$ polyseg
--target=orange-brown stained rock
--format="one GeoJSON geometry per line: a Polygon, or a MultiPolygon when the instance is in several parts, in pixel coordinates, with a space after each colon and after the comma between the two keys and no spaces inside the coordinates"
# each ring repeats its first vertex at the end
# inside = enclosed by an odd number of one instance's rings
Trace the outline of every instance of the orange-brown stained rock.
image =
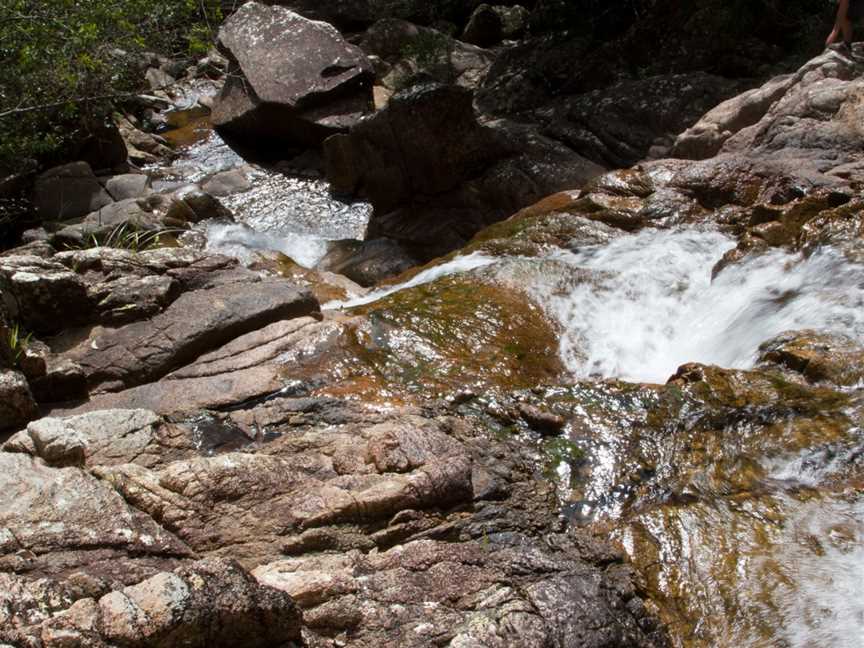
{"type": "Polygon", "coordinates": [[[322,385],[318,393],[346,397],[403,402],[451,394],[459,391],[521,388],[552,380],[562,375],[556,328],[544,311],[520,290],[481,273],[444,277],[432,283],[401,291],[372,304],[356,308],[341,318],[342,334],[333,351],[288,372],[293,376],[315,377],[322,385]]]}

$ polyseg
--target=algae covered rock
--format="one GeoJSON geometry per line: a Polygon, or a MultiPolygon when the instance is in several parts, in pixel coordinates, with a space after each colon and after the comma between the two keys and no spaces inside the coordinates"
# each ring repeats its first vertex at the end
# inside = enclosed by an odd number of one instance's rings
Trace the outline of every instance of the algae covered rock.
{"type": "Polygon", "coordinates": [[[349,311],[354,317],[345,324],[342,358],[326,367],[326,372],[339,377],[333,388],[341,393],[369,389],[374,393],[412,396],[453,393],[466,389],[479,390],[528,386],[553,379],[564,370],[558,355],[557,329],[553,321],[523,288],[536,278],[531,267],[516,265],[499,273],[480,271],[446,277],[431,283],[400,291],[372,304],[349,311]]]}
{"type": "MultiPolygon", "coordinates": [[[[660,617],[677,637],[686,636],[693,646],[710,646],[732,640],[744,643],[763,637],[784,637],[788,624],[800,618],[807,600],[831,601],[831,594],[820,595],[810,586],[825,579],[820,570],[833,570],[844,552],[862,540],[864,530],[854,519],[861,505],[860,425],[862,413],[859,395],[805,382],[800,375],[770,366],[748,372],[693,364],[683,366],[666,385],[650,386],[608,381],[520,393],[521,402],[541,405],[565,419],[566,437],[578,452],[561,457],[554,475],[572,521],[612,536],[621,545],[646,584],[650,598],[659,606],[660,617]]],[[[813,619],[804,618],[801,631],[817,637],[821,631],[813,619]]],[[[782,338],[765,350],[784,347],[782,338]]]]}
{"type": "Polygon", "coordinates": [[[813,331],[802,331],[784,334],[763,344],[760,348],[762,361],[776,364],[785,367],[804,376],[808,381],[817,382],[823,381],[840,386],[854,386],[860,384],[864,378],[864,349],[858,342],[847,336],[826,334],[813,331]]]}

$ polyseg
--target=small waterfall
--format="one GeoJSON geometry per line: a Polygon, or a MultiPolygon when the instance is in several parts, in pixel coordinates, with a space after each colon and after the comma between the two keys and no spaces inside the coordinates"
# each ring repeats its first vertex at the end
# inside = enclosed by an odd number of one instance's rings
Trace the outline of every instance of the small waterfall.
{"type": "Polygon", "coordinates": [[[467,272],[491,265],[501,260],[500,259],[475,253],[469,255],[459,256],[449,262],[429,268],[420,272],[406,282],[373,291],[361,297],[346,301],[335,301],[326,303],[322,308],[330,310],[355,307],[376,302],[394,293],[431,282],[446,276],[467,272]]]}
{"type": "Polygon", "coordinates": [[[569,263],[597,271],[598,281],[580,285],[569,295],[552,297],[545,303],[564,329],[561,346],[563,360],[577,377],[616,377],[635,382],[663,382],[685,362],[698,362],[732,368],[748,368],[755,362],[760,344],[787,330],[814,329],[864,337],[864,268],[850,264],[839,252],[823,248],[808,258],[775,249],[726,268],[712,281],[711,268],[734,244],[732,240],[716,232],[647,230],[636,235],[621,238],[603,247],[584,250],[564,257],[569,263]]]}
{"type": "Polygon", "coordinates": [[[321,260],[328,250],[328,245],[326,240],[310,235],[296,233],[284,235],[279,235],[256,231],[246,225],[233,223],[228,224],[212,223],[206,227],[207,250],[236,258],[248,265],[254,261],[258,252],[274,251],[281,252],[303,267],[312,268],[321,260]]]}
{"type": "MultiPolygon", "coordinates": [[[[732,368],[750,368],[756,361],[760,345],[784,331],[812,329],[864,338],[864,268],[851,263],[835,250],[826,247],[807,258],[775,249],[725,268],[712,282],[711,273],[716,262],[735,245],[734,240],[716,231],[684,230],[648,230],[574,253],[561,251],[551,254],[554,259],[589,272],[589,278],[563,293],[555,278],[543,278],[525,287],[561,326],[561,353],[564,363],[576,378],[613,377],[635,382],[665,382],[682,363],[697,362],[732,368]]],[[[421,272],[406,283],[373,292],[357,300],[327,304],[325,308],[346,308],[371,303],[391,294],[459,272],[466,272],[497,263],[507,263],[507,259],[471,254],[421,272]]]]}

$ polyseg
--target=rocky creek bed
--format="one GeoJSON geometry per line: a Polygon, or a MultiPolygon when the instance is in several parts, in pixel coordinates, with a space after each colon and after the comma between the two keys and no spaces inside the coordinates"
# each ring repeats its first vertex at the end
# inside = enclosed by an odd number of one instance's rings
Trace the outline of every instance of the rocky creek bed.
{"type": "MultiPolygon", "coordinates": [[[[205,110],[173,115],[176,152],[143,131],[132,132],[146,172],[99,178],[82,163],[47,173],[39,181],[54,189],[75,187],[77,219],[26,234],[22,246],[0,253],[0,428],[0,644],[24,647],[236,646],[667,647],[858,647],[864,634],[864,204],[863,52],[828,51],[794,71],[719,103],[650,159],[613,171],[609,152],[591,158],[523,123],[475,113],[472,70],[488,65],[488,50],[458,45],[462,85],[419,84],[372,111],[356,80],[382,77],[352,44],[346,64],[316,79],[316,94],[338,97],[324,110],[254,76],[255,50],[225,39],[256,92],[243,96],[230,80],[213,111],[228,140],[266,123],[276,102],[293,117],[280,137],[332,135],[320,151],[265,165],[244,159],[207,125],[205,110]],[[146,245],[116,245],[118,226],[148,237],[146,245]]],[[[291,17],[303,30],[324,30],[327,47],[340,47],[336,30],[291,17]]],[[[384,58],[379,24],[365,36],[384,58]]],[[[252,2],[245,19],[273,10],[252,2]]]]}

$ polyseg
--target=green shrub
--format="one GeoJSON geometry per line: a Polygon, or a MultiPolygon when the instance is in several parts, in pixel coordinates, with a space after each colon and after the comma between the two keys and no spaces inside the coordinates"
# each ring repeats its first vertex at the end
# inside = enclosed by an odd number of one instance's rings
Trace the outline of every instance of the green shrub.
{"type": "Polygon", "coordinates": [[[445,64],[449,66],[449,57],[453,42],[447,36],[437,31],[423,29],[405,45],[400,53],[403,58],[411,60],[420,68],[426,69],[445,64]]]}
{"type": "Polygon", "coordinates": [[[21,158],[43,159],[55,155],[62,157],[63,148],[91,124],[101,122],[122,95],[142,90],[142,55],[146,50],[173,57],[200,53],[210,46],[213,31],[220,20],[218,0],[4,0],[0,5],[0,169],[16,169],[21,158]]]}
{"type": "Polygon", "coordinates": [[[13,366],[18,367],[20,363],[21,358],[25,352],[29,344],[32,337],[32,333],[25,333],[18,323],[13,323],[8,329],[8,334],[6,342],[9,349],[11,351],[13,366]]]}

